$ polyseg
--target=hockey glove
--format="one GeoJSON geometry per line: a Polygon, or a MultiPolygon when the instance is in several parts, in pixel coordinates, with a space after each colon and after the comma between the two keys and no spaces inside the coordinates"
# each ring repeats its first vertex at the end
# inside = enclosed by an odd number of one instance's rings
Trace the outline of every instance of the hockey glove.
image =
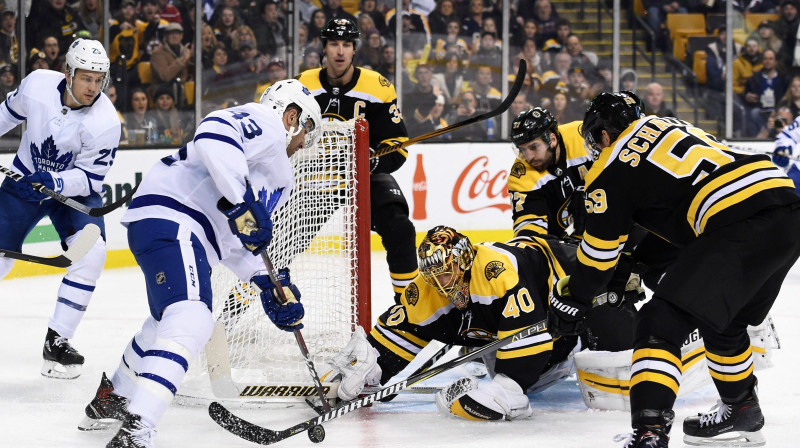
{"type": "Polygon", "coordinates": [[[261,291],[260,295],[263,307],[267,315],[270,319],[279,329],[290,332],[303,328],[302,319],[304,316],[304,307],[299,301],[301,297],[299,290],[296,285],[292,284],[290,279],[289,270],[285,268],[281,268],[278,272],[277,276],[287,300],[287,303],[281,303],[281,297],[274,284],[268,275],[255,275],[251,280],[261,291]]]}
{"type": "Polygon", "coordinates": [[[570,203],[568,207],[568,211],[569,215],[572,219],[573,230],[572,235],[577,236],[583,235],[585,228],[586,212],[584,186],[578,186],[571,196],[570,203]]]}
{"type": "Polygon", "coordinates": [[[272,238],[272,222],[265,204],[262,200],[256,199],[248,182],[243,202],[233,206],[223,197],[217,206],[228,219],[231,230],[242,242],[244,246],[254,254],[258,254],[268,246],[272,238]]]}
{"type": "Polygon", "coordinates": [[[491,381],[479,381],[474,377],[462,377],[444,388],[436,394],[435,401],[440,412],[452,414],[459,417],[471,420],[511,420],[527,418],[532,415],[529,399],[524,393],[521,387],[512,379],[504,374],[500,373],[491,381]]]}
{"type": "Polygon", "coordinates": [[[548,312],[548,325],[550,334],[555,338],[564,335],[578,335],[584,330],[584,318],[589,306],[573,300],[570,294],[568,285],[570,277],[567,276],[559,280],[553,292],[550,305],[548,312]]]}
{"type": "Polygon", "coordinates": [[[38,171],[18,181],[18,195],[23,199],[33,202],[38,202],[47,196],[35,189],[40,185],[58,193],[63,192],[63,181],[59,174],[52,172],[38,171]]]}
{"type": "Polygon", "coordinates": [[[792,147],[787,146],[776,147],[772,155],[772,160],[774,164],[785,169],[789,166],[790,159],[786,155],[792,155],[792,147]]]}
{"type": "Polygon", "coordinates": [[[366,385],[373,386],[380,384],[382,370],[377,361],[379,354],[377,350],[370,344],[362,327],[357,326],[356,330],[348,344],[332,358],[331,363],[335,372],[341,375],[341,379],[337,393],[339,398],[347,401],[356,399],[366,385]]]}

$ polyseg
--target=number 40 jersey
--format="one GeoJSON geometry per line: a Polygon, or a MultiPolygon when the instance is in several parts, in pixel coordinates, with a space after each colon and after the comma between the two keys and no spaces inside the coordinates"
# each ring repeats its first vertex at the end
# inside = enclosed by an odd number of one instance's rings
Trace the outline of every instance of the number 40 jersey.
{"type": "Polygon", "coordinates": [[[704,131],[680,119],[649,116],[633,122],[611,145],[603,150],[585,178],[587,217],[585,235],[578,251],[578,261],[585,267],[583,279],[591,279],[590,284],[574,285],[580,297],[593,297],[595,286],[602,285],[613,270],[632,224],[637,224],[680,247],[689,243],[702,234],[748,217],[761,210],[798,201],[793,182],[765,155],[754,155],[735,152],[704,131]]]}

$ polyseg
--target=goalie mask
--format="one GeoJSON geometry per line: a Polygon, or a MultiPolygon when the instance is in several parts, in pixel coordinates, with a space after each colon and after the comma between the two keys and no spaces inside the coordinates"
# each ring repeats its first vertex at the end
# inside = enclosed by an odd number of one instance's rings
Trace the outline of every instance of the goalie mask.
{"type": "Polygon", "coordinates": [[[425,282],[437,290],[444,296],[457,308],[461,310],[465,309],[469,301],[469,280],[468,273],[473,263],[475,255],[475,250],[468,238],[454,229],[446,226],[438,226],[428,231],[418,249],[418,260],[420,272],[425,282]]]}
{"type": "Polygon", "coordinates": [[[294,136],[300,133],[302,127],[311,126],[306,129],[305,144],[305,149],[309,149],[315,146],[322,132],[322,124],[321,111],[318,103],[308,89],[299,81],[294,78],[277,82],[265,90],[260,99],[260,104],[275,110],[281,118],[289,106],[293,105],[300,108],[301,112],[298,118],[298,125],[296,129],[293,125],[286,133],[286,141],[287,147],[294,136]]]}

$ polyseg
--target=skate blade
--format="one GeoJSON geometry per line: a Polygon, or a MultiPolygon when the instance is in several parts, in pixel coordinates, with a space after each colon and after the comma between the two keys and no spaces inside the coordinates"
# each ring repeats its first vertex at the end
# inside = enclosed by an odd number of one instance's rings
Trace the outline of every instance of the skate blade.
{"type": "Polygon", "coordinates": [[[122,424],[122,420],[112,419],[96,419],[85,416],[82,421],[78,425],[78,429],[82,431],[97,431],[114,430],[118,430],[122,424]]]}
{"type": "Polygon", "coordinates": [[[767,443],[761,431],[749,432],[739,431],[741,432],[733,431],[734,432],[724,434],[711,438],[699,437],[684,435],[684,443],[688,445],[697,446],[722,447],[756,447],[763,446],[767,443]]]}
{"type": "Polygon", "coordinates": [[[74,379],[80,376],[82,369],[82,365],[77,364],[65,366],[54,361],[45,360],[41,370],[41,374],[46,377],[60,379],[74,379]]]}

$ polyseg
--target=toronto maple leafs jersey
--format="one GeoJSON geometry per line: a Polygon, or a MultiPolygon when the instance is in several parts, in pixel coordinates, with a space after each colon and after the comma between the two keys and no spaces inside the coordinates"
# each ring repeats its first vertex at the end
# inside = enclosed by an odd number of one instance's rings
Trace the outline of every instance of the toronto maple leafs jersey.
{"type": "MultiPolygon", "coordinates": [[[[470,301],[464,310],[458,309],[419,275],[405,288],[399,305],[393,306],[379,317],[368,338],[370,342],[380,353],[378,361],[382,369],[383,383],[401,370],[432,340],[466,346],[479,346],[514,333],[523,328],[546,319],[550,293],[555,282],[569,274],[574,263],[575,248],[549,238],[535,238],[520,237],[506,243],[487,243],[475,245],[476,253],[470,274],[469,287],[470,301]]],[[[548,364],[554,348],[554,341],[550,334],[544,332],[510,344],[497,351],[496,371],[508,375],[526,389],[535,383],[548,364]]]]}
{"type": "Polygon", "coordinates": [[[513,229],[515,236],[529,236],[539,234],[549,234],[559,237],[563,236],[566,229],[569,225],[569,207],[571,198],[576,188],[584,185],[584,178],[591,166],[592,160],[578,131],[581,121],[576,121],[558,126],[560,151],[561,155],[557,164],[546,171],[538,171],[529,164],[521,154],[517,156],[509,173],[508,188],[512,206],[513,229]]]}
{"type": "Polygon", "coordinates": [[[685,246],[701,235],[747,218],[762,210],[800,201],[792,181],[765,155],[754,155],[735,152],[701,129],[676,118],[649,116],[634,122],[608,147],[603,150],[585,178],[587,215],[584,236],[577,253],[578,263],[570,281],[570,293],[586,303],[608,282],[634,223],[679,247],[685,246]]]}
{"type": "Polygon", "coordinates": [[[198,126],[194,138],[175,154],[159,161],[148,171],[122,220],[125,223],[151,218],[171,220],[187,227],[203,244],[211,267],[221,261],[242,279],[249,279],[255,273],[264,269],[261,259],[243,248],[242,243],[232,232],[227,217],[217,209],[218,201],[223,197],[233,204],[243,203],[247,179],[259,200],[265,202],[270,213],[284,204],[290,195],[294,177],[286,148],[286,130],[278,113],[256,102],[212,112],[198,126]]]}
{"type": "Polygon", "coordinates": [[[23,79],[18,89],[9,93],[0,108],[0,135],[3,135],[21,123],[27,120],[27,128],[22,137],[13,165],[14,170],[26,176],[38,171],[59,172],[64,182],[62,194],[66,196],[87,196],[93,192],[101,193],[103,181],[113,162],[119,143],[121,125],[114,106],[104,93],[100,93],[91,106],[69,108],[63,102],[66,85],[65,74],[48,70],[36,70],[23,79]]]}

